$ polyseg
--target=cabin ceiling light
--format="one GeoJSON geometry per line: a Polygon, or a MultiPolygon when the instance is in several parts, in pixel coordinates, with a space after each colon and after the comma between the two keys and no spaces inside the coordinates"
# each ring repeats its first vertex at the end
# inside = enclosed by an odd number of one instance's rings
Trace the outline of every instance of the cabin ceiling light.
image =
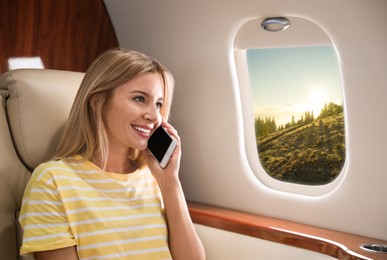
{"type": "Polygon", "coordinates": [[[290,22],[287,18],[281,17],[273,17],[271,18],[267,18],[262,21],[261,26],[264,30],[272,32],[276,32],[280,31],[285,30],[290,26],[290,22]]]}

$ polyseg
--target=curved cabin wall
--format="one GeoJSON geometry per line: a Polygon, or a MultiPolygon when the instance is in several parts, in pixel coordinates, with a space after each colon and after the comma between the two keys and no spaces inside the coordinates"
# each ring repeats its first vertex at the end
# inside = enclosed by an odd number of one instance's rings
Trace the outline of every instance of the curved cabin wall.
{"type": "Polygon", "coordinates": [[[178,130],[183,142],[182,166],[180,175],[188,200],[243,211],[385,240],[387,239],[387,196],[385,167],[387,140],[387,124],[385,118],[387,90],[386,70],[387,66],[387,36],[383,25],[387,6],[386,0],[373,0],[369,2],[361,0],[326,1],[314,0],[277,1],[255,0],[236,1],[206,0],[126,1],[104,0],[118,36],[120,46],[139,50],[156,57],[173,71],[177,84],[171,120],[178,130]],[[241,26],[250,20],[275,16],[303,17],[319,25],[331,38],[338,52],[343,76],[348,152],[348,163],[343,181],[335,190],[323,196],[312,197],[282,192],[269,188],[258,181],[248,164],[245,153],[243,132],[240,96],[233,53],[235,36],[241,26]]]}
{"type": "Polygon", "coordinates": [[[109,48],[118,46],[117,39],[109,17],[104,4],[102,0],[62,0],[58,1],[44,0],[2,0],[0,3],[0,74],[8,70],[8,58],[33,57],[41,57],[44,67],[50,69],[71,70],[84,72],[93,60],[102,52],[109,48]]]}

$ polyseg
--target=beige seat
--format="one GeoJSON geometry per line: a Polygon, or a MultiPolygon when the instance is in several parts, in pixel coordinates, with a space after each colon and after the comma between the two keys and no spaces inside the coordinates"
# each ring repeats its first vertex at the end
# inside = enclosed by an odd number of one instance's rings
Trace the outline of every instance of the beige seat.
{"type": "Polygon", "coordinates": [[[53,70],[31,69],[12,70],[0,76],[0,84],[0,192],[0,260],[21,259],[18,253],[21,242],[21,231],[18,225],[17,216],[21,206],[21,201],[24,189],[32,171],[39,164],[49,159],[55,150],[63,126],[67,118],[74,98],[85,73],[53,70]]]}

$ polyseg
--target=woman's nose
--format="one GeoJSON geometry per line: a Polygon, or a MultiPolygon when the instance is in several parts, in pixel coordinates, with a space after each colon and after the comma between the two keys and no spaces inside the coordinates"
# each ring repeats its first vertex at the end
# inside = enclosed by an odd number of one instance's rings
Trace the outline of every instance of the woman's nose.
{"type": "Polygon", "coordinates": [[[161,116],[159,110],[154,106],[149,106],[147,110],[144,115],[144,118],[149,121],[158,121],[161,116]]]}

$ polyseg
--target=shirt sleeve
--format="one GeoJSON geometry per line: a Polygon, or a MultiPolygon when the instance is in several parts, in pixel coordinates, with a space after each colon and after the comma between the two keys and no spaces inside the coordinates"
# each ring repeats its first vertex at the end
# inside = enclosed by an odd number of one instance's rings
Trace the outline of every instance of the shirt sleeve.
{"type": "Polygon", "coordinates": [[[65,213],[63,202],[60,196],[57,182],[53,181],[54,177],[54,170],[43,164],[38,167],[33,173],[24,193],[19,221],[23,229],[23,239],[20,251],[21,255],[36,252],[69,247],[77,244],[73,235],[65,213]]]}

